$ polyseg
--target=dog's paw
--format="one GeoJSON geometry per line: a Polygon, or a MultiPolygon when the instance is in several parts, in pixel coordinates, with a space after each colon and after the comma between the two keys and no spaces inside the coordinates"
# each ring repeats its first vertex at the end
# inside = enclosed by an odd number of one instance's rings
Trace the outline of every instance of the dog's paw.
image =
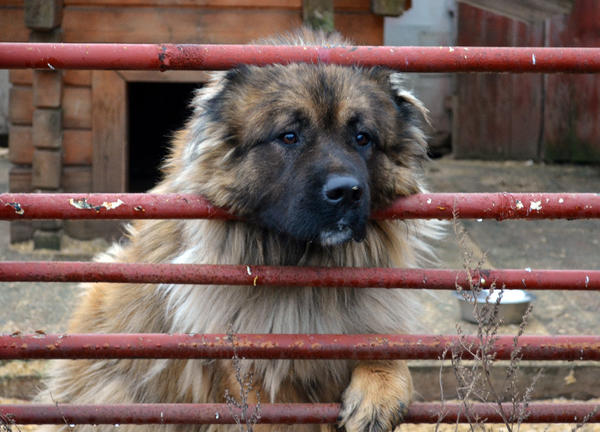
{"type": "Polygon", "coordinates": [[[400,423],[407,412],[412,390],[411,380],[406,367],[400,369],[393,367],[391,362],[385,362],[381,364],[373,362],[366,365],[360,365],[354,370],[351,382],[342,397],[342,405],[338,419],[338,426],[344,428],[348,432],[391,432],[400,423]]]}

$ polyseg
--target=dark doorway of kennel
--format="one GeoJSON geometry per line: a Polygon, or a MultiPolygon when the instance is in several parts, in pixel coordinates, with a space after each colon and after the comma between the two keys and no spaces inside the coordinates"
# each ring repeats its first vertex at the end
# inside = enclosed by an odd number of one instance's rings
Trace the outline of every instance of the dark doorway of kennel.
{"type": "MultiPolygon", "coordinates": [[[[169,136],[185,123],[187,106],[192,97],[193,89],[201,87],[208,79],[208,74],[203,71],[122,71],[94,70],[92,74],[92,132],[93,150],[92,179],[91,191],[101,193],[142,192],[152,187],[159,178],[159,166],[166,153],[166,145],[169,141],[169,136]],[[131,144],[131,135],[138,135],[136,120],[131,118],[135,113],[143,119],[138,122],[144,130],[152,131],[148,140],[142,137],[134,138],[139,144],[131,144]],[[140,164],[129,164],[142,159],[153,169],[149,173],[135,174],[131,175],[131,168],[137,169],[140,164]],[[150,102],[130,100],[129,95],[136,92],[135,87],[142,93],[149,94],[150,102]],[[172,120],[171,114],[184,111],[172,120]],[[137,177],[146,177],[142,182],[138,182],[137,177]],[[136,185],[131,189],[130,184],[136,185]]],[[[105,220],[107,221],[88,221],[86,230],[94,236],[112,239],[117,238],[123,234],[121,221],[105,220]]]]}
{"type": "Polygon", "coordinates": [[[128,192],[145,192],[157,184],[161,179],[160,168],[167,154],[169,144],[174,133],[183,126],[186,120],[191,114],[190,103],[193,97],[193,91],[202,84],[192,83],[152,82],[129,82],[127,86],[128,108],[128,192]]]}

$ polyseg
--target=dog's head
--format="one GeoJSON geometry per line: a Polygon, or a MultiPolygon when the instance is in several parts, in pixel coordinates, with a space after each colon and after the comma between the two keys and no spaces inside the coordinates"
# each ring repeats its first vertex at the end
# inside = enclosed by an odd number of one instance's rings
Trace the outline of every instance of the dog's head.
{"type": "Polygon", "coordinates": [[[299,64],[260,67],[244,66],[222,74],[195,98],[196,114],[189,123],[184,141],[187,147],[180,155],[186,159],[186,182],[216,205],[229,208],[235,213],[264,227],[303,241],[315,241],[327,246],[364,238],[369,215],[372,210],[387,206],[398,196],[419,192],[420,162],[426,158],[426,147],[420,125],[427,111],[411,94],[401,89],[397,74],[385,69],[299,64]]]}

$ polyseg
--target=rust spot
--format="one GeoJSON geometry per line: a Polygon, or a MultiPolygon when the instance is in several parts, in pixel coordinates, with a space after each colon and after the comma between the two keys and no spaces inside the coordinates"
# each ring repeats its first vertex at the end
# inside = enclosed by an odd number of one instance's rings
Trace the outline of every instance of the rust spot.
{"type": "Polygon", "coordinates": [[[47,345],[46,348],[51,351],[55,350],[56,348],[56,346],[52,345],[47,345]]]}
{"type": "Polygon", "coordinates": [[[161,45],[160,48],[160,52],[158,53],[159,69],[160,71],[164,71],[168,69],[169,61],[168,57],[167,56],[167,48],[165,45],[161,45]]]}
{"type": "Polygon", "coordinates": [[[143,206],[139,205],[133,207],[134,211],[138,211],[145,212],[145,208],[144,210],[143,206]]]}

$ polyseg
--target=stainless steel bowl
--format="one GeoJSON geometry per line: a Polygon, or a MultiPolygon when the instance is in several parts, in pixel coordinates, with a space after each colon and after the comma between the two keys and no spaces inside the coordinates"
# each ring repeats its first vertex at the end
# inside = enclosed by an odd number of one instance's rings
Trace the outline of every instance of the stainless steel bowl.
{"type": "MultiPolygon", "coordinates": [[[[516,289],[514,290],[504,290],[500,301],[498,315],[504,324],[514,324],[522,322],[522,318],[530,304],[536,297],[532,294],[523,290],[516,289]]],[[[473,323],[477,323],[473,313],[474,306],[473,299],[474,294],[469,291],[463,291],[462,293],[454,292],[459,304],[461,319],[473,323]]],[[[495,290],[490,294],[489,290],[481,290],[476,300],[478,304],[483,305],[487,302],[492,308],[496,303],[501,290],[495,290]]]]}

